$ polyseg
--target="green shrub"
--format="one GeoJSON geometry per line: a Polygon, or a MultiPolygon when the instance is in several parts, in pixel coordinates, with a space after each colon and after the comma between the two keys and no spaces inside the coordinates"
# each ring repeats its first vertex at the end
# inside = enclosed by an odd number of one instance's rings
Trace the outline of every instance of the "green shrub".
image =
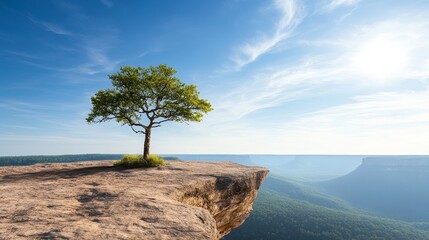
{"type": "Polygon", "coordinates": [[[139,167],[150,167],[165,166],[166,164],[163,158],[162,158],[157,155],[150,155],[148,159],[146,160],[144,159],[142,155],[124,155],[122,159],[117,161],[115,161],[114,165],[117,166],[139,167]]]}

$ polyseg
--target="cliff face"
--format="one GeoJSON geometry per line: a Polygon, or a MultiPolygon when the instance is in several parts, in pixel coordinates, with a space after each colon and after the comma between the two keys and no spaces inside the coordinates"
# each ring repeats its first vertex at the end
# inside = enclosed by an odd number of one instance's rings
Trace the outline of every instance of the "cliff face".
{"type": "Polygon", "coordinates": [[[97,161],[60,164],[48,164],[23,167],[0,167],[0,239],[210,239],[218,239],[242,223],[250,213],[258,190],[268,172],[265,168],[247,167],[227,162],[215,163],[170,161],[168,166],[150,169],[138,169],[114,168],[111,161],[97,161]]]}

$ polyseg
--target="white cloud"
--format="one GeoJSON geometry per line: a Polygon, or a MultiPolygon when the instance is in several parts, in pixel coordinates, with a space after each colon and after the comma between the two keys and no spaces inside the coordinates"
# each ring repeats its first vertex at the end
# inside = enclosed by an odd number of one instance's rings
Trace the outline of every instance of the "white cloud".
{"type": "Polygon", "coordinates": [[[424,125],[428,125],[429,121],[429,89],[422,91],[390,92],[385,92],[362,96],[357,96],[353,98],[354,102],[331,107],[307,114],[296,122],[294,125],[299,126],[312,126],[316,128],[323,127],[341,129],[364,129],[396,127],[400,125],[410,125],[415,126],[419,124],[424,125]]]}
{"type": "MultiPolygon", "coordinates": [[[[330,38],[306,40],[297,39],[297,44],[334,49],[324,53],[305,55],[297,61],[251,70],[257,73],[252,75],[251,79],[245,78],[246,84],[241,84],[217,98],[214,104],[213,122],[218,121],[230,121],[239,119],[248,114],[259,110],[278,106],[297,99],[303,99],[313,96],[324,94],[334,94],[343,92],[345,87],[349,89],[363,89],[376,91],[381,88],[396,86],[409,82],[416,84],[429,82],[429,40],[428,23],[415,19],[409,19],[409,21],[393,20],[381,22],[375,24],[356,27],[341,35],[330,38]],[[353,57],[362,44],[381,35],[388,36],[396,41],[402,46],[404,46],[411,57],[403,69],[397,69],[394,76],[389,76],[389,79],[378,79],[368,76],[360,71],[353,63],[353,57]]],[[[236,79],[237,83],[241,79],[236,79]]]]}
{"type": "Polygon", "coordinates": [[[103,49],[97,48],[89,47],[85,49],[89,62],[86,63],[78,66],[74,68],[70,69],[70,71],[75,71],[79,73],[84,74],[93,75],[98,73],[109,72],[115,69],[116,67],[120,62],[119,60],[113,60],[109,58],[103,49]]]}
{"type": "Polygon", "coordinates": [[[147,55],[159,52],[161,52],[161,50],[159,49],[155,49],[151,50],[143,51],[140,55],[139,53],[138,58],[141,58],[147,56],[147,55]]]}
{"type": "Polygon", "coordinates": [[[36,56],[37,55],[29,54],[24,52],[20,52],[8,50],[4,50],[5,53],[16,56],[25,58],[34,59],[40,59],[40,57],[36,56]]]}
{"type": "Polygon", "coordinates": [[[277,128],[277,140],[295,152],[327,153],[338,154],[342,153],[355,154],[428,154],[427,147],[427,137],[429,133],[429,89],[419,91],[393,92],[379,93],[354,97],[353,102],[330,107],[302,115],[295,120],[287,122],[277,128]]]}
{"type": "Polygon", "coordinates": [[[236,120],[248,114],[261,109],[273,107],[287,102],[306,97],[310,94],[317,95],[314,92],[328,82],[341,81],[341,73],[345,70],[339,67],[334,67],[339,65],[337,61],[323,62],[319,59],[315,59],[302,62],[298,65],[285,68],[284,66],[278,66],[270,70],[266,70],[262,73],[255,76],[250,84],[242,85],[219,98],[214,104],[215,111],[214,118],[218,121],[227,121],[236,120]]]}
{"type": "Polygon", "coordinates": [[[62,35],[66,35],[71,36],[73,35],[72,32],[68,31],[57,25],[52,23],[39,20],[31,16],[28,16],[29,20],[44,30],[47,31],[51,32],[55,34],[62,35]]]}
{"type": "MultiPolygon", "coordinates": [[[[163,140],[161,145],[168,146],[165,151],[188,153],[227,153],[314,154],[429,154],[427,136],[429,136],[429,89],[418,91],[398,91],[378,93],[353,97],[350,102],[325,108],[300,115],[292,115],[290,119],[284,119],[275,122],[263,121],[256,117],[256,124],[248,121],[235,121],[220,123],[212,125],[205,120],[201,123],[189,126],[180,126],[183,132],[172,135],[168,128],[163,129],[162,133],[156,133],[154,138],[163,140]]],[[[273,119],[282,117],[272,113],[264,119],[273,119]]],[[[206,117],[210,118],[211,114],[206,117]]]]}
{"type": "Polygon", "coordinates": [[[332,10],[333,10],[339,7],[346,6],[351,6],[356,4],[361,0],[333,0],[327,5],[326,5],[325,9],[329,11],[332,10]]]}
{"type": "Polygon", "coordinates": [[[42,110],[47,108],[44,106],[34,104],[26,102],[16,101],[3,101],[1,102],[0,103],[0,109],[12,111],[17,112],[32,114],[36,114],[40,113],[41,109],[42,110]]]}
{"type": "MultiPolygon", "coordinates": [[[[427,146],[427,136],[429,136],[429,90],[400,92],[402,91],[378,93],[353,97],[350,103],[342,104],[299,115],[291,116],[291,118],[273,122],[267,121],[261,121],[260,116],[255,117],[256,123],[244,121],[217,122],[213,125],[209,118],[216,117],[211,114],[201,123],[178,127],[175,129],[182,129],[184,133],[171,134],[167,127],[160,133],[155,133],[155,139],[162,139],[162,145],[170,146],[165,151],[188,153],[214,153],[218,152],[231,153],[312,154],[429,154],[427,146]]],[[[273,119],[281,117],[272,112],[266,119],[273,119]]]]}
{"type": "Polygon", "coordinates": [[[44,58],[31,54],[23,52],[19,52],[7,50],[3,50],[7,54],[20,57],[12,60],[14,61],[39,68],[64,74],[64,78],[70,78],[76,80],[76,74],[91,75],[110,72],[117,68],[117,66],[121,61],[110,58],[107,51],[108,47],[102,45],[94,47],[92,42],[83,41],[83,47],[76,49],[62,49],[65,51],[73,51],[82,56],[79,56],[84,59],[82,64],[78,64],[77,66],[55,66],[47,64],[43,62],[44,58]],[[71,74],[75,77],[69,75],[71,74]]]}
{"type": "Polygon", "coordinates": [[[40,128],[24,125],[10,124],[9,124],[0,124],[0,128],[12,129],[16,129],[33,130],[40,130],[40,128]]]}
{"type": "Polygon", "coordinates": [[[290,37],[292,33],[295,28],[300,22],[302,18],[302,14],[299,4],[294,0],[274,0],[274,6],[277,11],[280,12],[281,16],[278,20],[276,25],[274,29],[274,33],[267,35],[260,36],[257,40],[252,40],[244,44],[238,48],[239,50],[237,54],[231,58],[233,62],[236,65],[232,68],[235,70],[239,70],[248,64],[254,62],[257,58],[266,53],[270,51],[280,43],[290,37]]]}
{"type": "MultiPolygon", "coordinates": [[[[76,80],[76,74],[87,75],[93,75],[101,73],[107,73],[112,71],[117,68],[118,64],[122,61],[112,59],[108,57],[106,52],[103,49],[87,47],[84,51],[88,60],[84,63],[76,66],[53,66],[31,61],[32,60],[39,60],[35,58],[30,59],[30,55],[26,57],[29,59],[23,59],[15,60],[18,62],[43,69],[65,74],[61,77],[64,79],[70,79],[74,81],[76,80]]],[[[24,57],[24,55],[21,56],[24,57]]]]}

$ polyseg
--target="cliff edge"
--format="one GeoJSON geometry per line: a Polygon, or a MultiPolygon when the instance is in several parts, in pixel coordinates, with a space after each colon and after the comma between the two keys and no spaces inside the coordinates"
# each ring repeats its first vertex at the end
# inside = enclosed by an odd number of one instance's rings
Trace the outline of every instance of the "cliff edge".
{"type": "Polygon", "coordinates": [[[243,223],[250,213],[259,188],[268,172],[264,167],[248,167],[228,162],[202,162],[168,161],[168,166],[148,169],[112,167],[113,161],[95,161],[68,163],[44,164],[21,167],[0,167],[0,239],[218,239],[243,223]]]}

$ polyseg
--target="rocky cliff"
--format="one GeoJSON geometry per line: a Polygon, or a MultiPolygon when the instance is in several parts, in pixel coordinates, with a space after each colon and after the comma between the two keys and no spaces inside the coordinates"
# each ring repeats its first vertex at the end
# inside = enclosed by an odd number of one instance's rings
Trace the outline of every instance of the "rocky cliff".
{"type": "Polygon", "coordinates": [[[218,163],[170,161],[166,167],[147,169],[136,168],[132,169],[111,167],[113,161],[96,161],[59,164],[47,164],[22,167],[0,167],[0,239],[219,239],[244,221],[251,212],[253,202],[268,170],[258,167],[248,167],[228,162],[216,162],[218,163]]]}

